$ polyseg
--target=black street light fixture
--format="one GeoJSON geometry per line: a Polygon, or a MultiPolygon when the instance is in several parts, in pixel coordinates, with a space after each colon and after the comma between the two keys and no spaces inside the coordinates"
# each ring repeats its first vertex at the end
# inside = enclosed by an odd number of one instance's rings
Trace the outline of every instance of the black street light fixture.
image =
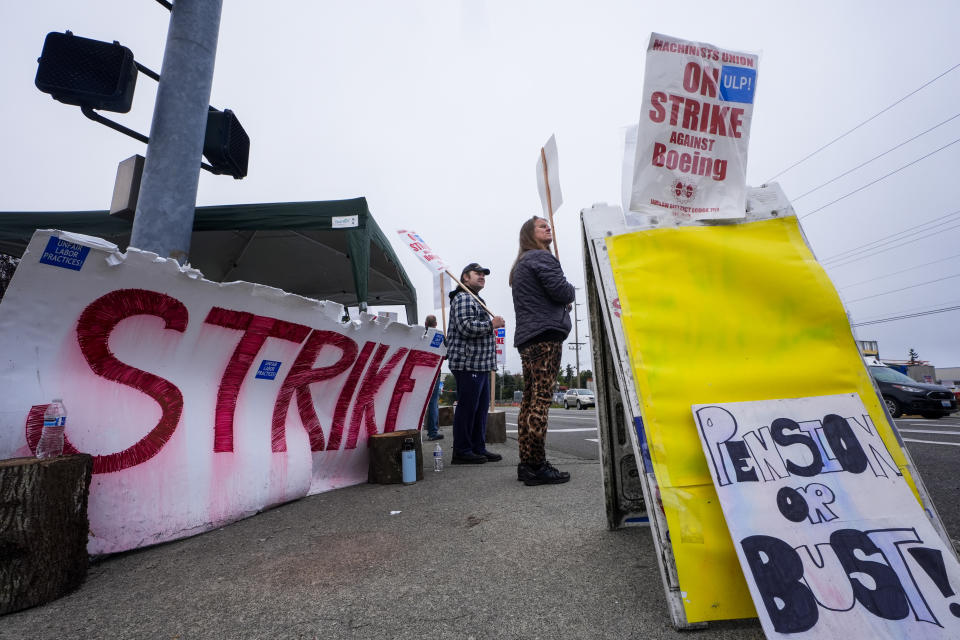
{"type": "Polygon", "coordinates": [[[208,111],[203,150],[203,154],[218,173],[224,173],[230,175],[236,179],[241,179],[247,175],[250,139],[232,111],[228,109],[220,111],[210,106],[208,111]]]}
{"type": "MultiPolygon", "coordinates": [[[[131,109],[138,71],[159,82],[160,76],[135,60],[132,51],[116,42],[109,43],[76,36],[71,31],[48,33],[39,59],[35,84],[39,90],[66,104],[79,106],[86,117],[145,143],[149,143],[149,137],[102,116],[94,109],[127,114],[131,109]]],[[[239,180],[247,175],[250,139],[232,111],[228,109],[222,111],[209,107],[203,151],[210,164],[201,162],[201,167],[215,174],[228,174],[239,180]]]]}
{"type": "Polygon", "coordinates": [[[76,36],[68,30],[66,33],[52,32],[46,36],[38,67],[35,84],[41,91],[49,94],[55,99],[66,104],[121,113],[129,113],[132,103],[138,70],[132,51],[116,42],[109,43],[76,36]]]}

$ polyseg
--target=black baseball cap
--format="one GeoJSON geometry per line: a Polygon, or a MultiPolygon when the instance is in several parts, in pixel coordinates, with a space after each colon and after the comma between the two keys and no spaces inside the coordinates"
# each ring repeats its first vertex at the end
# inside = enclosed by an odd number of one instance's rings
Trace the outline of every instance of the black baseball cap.
{"type": "Polygon", "coordinates": [[[472,271],[478,272],[487,275],[491,274],[489,268],[482,267],[479,263],[473,262],[463,268],[461,272],[461,276],[466,273],[472,271]]]}

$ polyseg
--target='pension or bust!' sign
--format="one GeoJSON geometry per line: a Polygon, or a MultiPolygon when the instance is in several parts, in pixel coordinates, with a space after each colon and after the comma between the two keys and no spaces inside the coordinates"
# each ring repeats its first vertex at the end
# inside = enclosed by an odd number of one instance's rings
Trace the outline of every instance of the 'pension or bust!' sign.
{"type": "Polygon", "coordinates": [[[761,621],[768,638],[960,638],[960,563],[936,532],[894,462],[856,393],[795,399],[695,405],[693,411],[701,441],[731,536],[761,621]]]}
{"type": "Polygon", "coordinates": [[[721,49],[709,44],[685,41],[654,33],[648,46],[644,85],[644,108],[640,120],[630,204],[630,210],[648,214],[670,214],[687,219],[719,219],[744,217],[747,151],[757,77],[757,56],[721,49]]]}

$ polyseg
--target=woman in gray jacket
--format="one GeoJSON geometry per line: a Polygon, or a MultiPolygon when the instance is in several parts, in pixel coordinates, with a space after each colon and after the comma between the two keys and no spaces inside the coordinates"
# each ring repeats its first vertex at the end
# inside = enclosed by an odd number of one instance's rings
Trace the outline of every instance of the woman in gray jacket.
{"type": "Polygon", "coordinates": [[[570,474],[558,470],[545,459],[545,443],[549,410],[560,365],[563,342],[571,331],[570,308],[575,299],[575,287],[566,280],[558,259],[551,254],[552,233],[547,220],[534,216],[522,225],[519,236],[519,253],[509,276],[516,318],[514,345],[520,352],[524,382],[524,390],[518,418],[519,455],[518,478],[528,486],[568,482],[570,474]]]}

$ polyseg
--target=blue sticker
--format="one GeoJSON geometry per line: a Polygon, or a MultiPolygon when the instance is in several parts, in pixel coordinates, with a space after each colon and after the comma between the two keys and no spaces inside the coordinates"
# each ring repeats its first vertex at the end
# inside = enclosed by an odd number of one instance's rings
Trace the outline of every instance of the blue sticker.
{"type": "Polygon", "coordinates": [[[90,248],[77,244],[71,243],[56,237],[50,237],[41,257],[39,262],[42,263],[78,271],[80,271],[89,252],[90,248]]]}
{"type": "Polygon", "coordinates": [[[443,343],[444,337],[442,333],[436,332],[433,337],[430,346],[433,348],[439,347],[443,343]]]}
{"type": "Polygon", "coordinates": [[[653,467],[648,445],[645,434],[645,431],[642,419],[639,417],[635,417],[634,422],[635,430],[637,434],[640,446],[644,470],[647,473],[653,473],[653,467]]]}
{"type": "Polygon", "coordinates": [[[263,360],[255,377],[257,379],[274,380],[279,370],[279,368],[282,363],[279,361],[263,360]]]}
{"type": "Polygon", "coordinates": [[[744,67],[724,65],[721,70],[720,91],[722,99],[726,101],[753,104],[756,82],[756,70],[744,67]]]}

